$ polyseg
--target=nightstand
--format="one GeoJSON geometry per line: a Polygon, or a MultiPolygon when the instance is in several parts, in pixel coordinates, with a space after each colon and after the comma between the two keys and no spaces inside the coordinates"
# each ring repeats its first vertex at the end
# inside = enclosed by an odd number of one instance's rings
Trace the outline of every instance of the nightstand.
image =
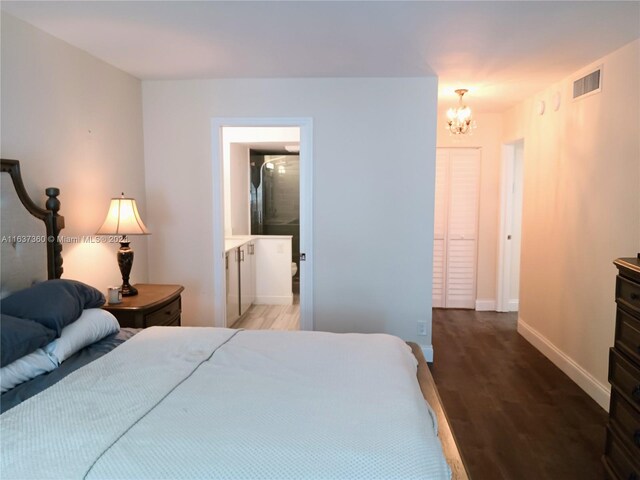
{"type": "Polygon", "coordinates": [[[181,293],[185,288],[180,285],[145,284],[137,284],[133,286],[138,289],[138,295],[123,298],[120,304],[105,304],[102,308],[112,313],[117,319],[121,327],[146,328],[152,326],[181,326],[181,293]]]}

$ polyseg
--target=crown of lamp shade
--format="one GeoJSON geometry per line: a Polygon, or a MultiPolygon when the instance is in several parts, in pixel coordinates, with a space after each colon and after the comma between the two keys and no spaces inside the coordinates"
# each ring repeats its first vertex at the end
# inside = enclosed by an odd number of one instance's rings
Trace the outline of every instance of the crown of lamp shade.
{"type": "Polygon", "coordinates": [[[131,235],[145,235],[150,233],[140,217],[135,199],[124,197],[124,193],[121,198],[112,198],[106,218],[104,222],[97,232],[96,235],[120,235],[124,236],[131,235]]]}
{"type": "Polygon", "coordinates": [[[129,245],[130,243],[126,235],[145,235],[150,233],[140,217],[135,200],[135,199],[125,197],[123,193],[120,198],[113,198],[111,200],[107,216],[104,222],[95,235],[121,235],[120,243],[121,245],[117,255],[118,263],[121,273],[123,282],[120,288],[123,296],[132,296],[137,295],[138,291],[129,282],[134,256],[133,250],[129,245]]]}

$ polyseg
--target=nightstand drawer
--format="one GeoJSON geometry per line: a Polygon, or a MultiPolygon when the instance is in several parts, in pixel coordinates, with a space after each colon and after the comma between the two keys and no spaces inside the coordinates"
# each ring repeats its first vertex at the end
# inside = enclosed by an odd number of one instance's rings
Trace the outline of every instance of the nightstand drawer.
{"type": "Polygon", "coordinates": [[[610,349],[609,368],[609,381],[612,385],[634,408],[640,410],[640,369],[627,360],[613,348],[610,349]]]}
{"type": "Polygon", "coordinates": [[[621,308],[617,308],[616,323],[615,344],[616,348],[627,354],[634,362],[640,365],[640,320],[632,316],[626,311],[621,308]]]}
{"type": "Polygon", "coordinates": [[[164,306],[158,310],[149,314],[145,318],[145,327],[154,326],[179,325],[181,310],[181,299],[177,298],[172,302],[164,306]]]}

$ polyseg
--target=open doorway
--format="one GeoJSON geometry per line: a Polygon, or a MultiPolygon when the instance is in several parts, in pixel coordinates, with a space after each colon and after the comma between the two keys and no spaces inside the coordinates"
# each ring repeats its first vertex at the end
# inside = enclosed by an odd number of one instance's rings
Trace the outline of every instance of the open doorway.
{"type": "Polygon", "coordinates": [[[313,330],[312,306],[311,205],[311,120],[304,119],[213,119],[212,152],[214,195],[214,274],[216,317],[216,326],[239,328],[298,329],[313,330]]]}
{"type": "Polygon", "coordinates": [[[519,140],[503,145],[502,154],[501,199],[501,207],[498,264],[498,277],[496,311],[507,312],[519,311],[519,294],[521,234],[523,189],[524,157],[524,139],[519,140]]]}

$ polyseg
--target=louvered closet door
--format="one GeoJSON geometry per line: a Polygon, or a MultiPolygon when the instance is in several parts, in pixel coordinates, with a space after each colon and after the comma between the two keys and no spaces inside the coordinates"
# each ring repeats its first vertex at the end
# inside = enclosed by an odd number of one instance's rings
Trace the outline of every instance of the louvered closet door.
{"type": "Polygon", "coordinates": [[[436,155],[435,209],[434,220],[433,272],[433,307],[440,308],[445,308],[446,259],[445,255],[446,251],[447,215],[448,194],[449,190],[448,185],[448,169],[449,165],[448,158],[448,152],[438,149],[436,155]]]}
{"type": "Polygon", "coordinates": [[[480,162],[480,151],[476,149],[457,149],[438,149],[436,160],[436,206],[434,230],[434,305],[449,308],[475,308],[476,292],[478,213],[480,162]]]}

